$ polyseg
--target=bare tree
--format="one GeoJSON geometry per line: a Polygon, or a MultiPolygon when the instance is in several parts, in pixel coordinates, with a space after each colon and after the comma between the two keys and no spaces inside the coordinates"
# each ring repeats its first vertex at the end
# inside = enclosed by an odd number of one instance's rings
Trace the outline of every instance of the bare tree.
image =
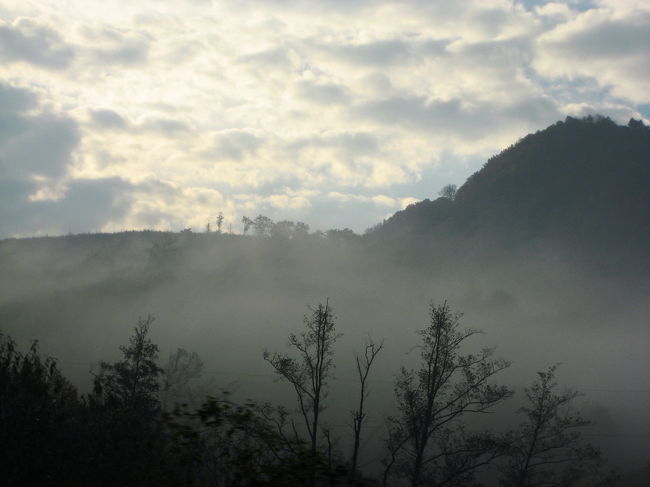
{"type": "Polygon", "coordinates": [[[355,356],[356,364],[360,387],[359,401],[357,409],[352,413],[354,436],[354,440],[350,472],[352,476],[356,475],[358,458],[358,454],[360,446],[361,432],[364,420],[367,414],[365,411],[365,401],[369,394],[367,387],[367,380],[373,363],[376,357],[383,348],[383,340],[378,344],[371,339],[367,339],[363,357],[357,354],[355,356]]]}
{"type": "Polygon", "coordinates": [[[308,435],[312,455],[316,457],[320,414],[324,408],[323,401],[327,394],[327,387],[333,367],[333,347],[338,338],[343,335],[335,333],[334,316],[327,300],[325,305],[320,304],[315,308],[311,308],[311,314],[304,317],[305,330],[297,335],[293,333],[289,335],[289,346],[295,349],[298,353],[298,357],[294,358],[285,354],[264,352],[264,359],[272,365],[278,375],[293,386],[298,402],[300,414],[304,420],[308,435]]]}
{"type": "MultiPolygon", "coordinates": [[[[469,413],[485,413],[493,406],[511,395],[511,391],[504,386],[499,386],[490,382],[493,376],[510,365],[508,361],[492,358],[493,349],[486,348],[475,354],[462,355],[459,351],[465,340],[480,332],[473,330],[459,330],[459,314],[453,314],[446,302],[441,305],[430,304],[430,324],[418,333],[423,337],[420,347],[422,362],[418,370],[402,368],[395,385],[395,392],[398,403],[398,415],[389,419],[391,437],[400,440],[392,442],[400,446],[393,456],[399,464],[399,472],[408,478],[411,486],[428,485],[451,485],[456,474],[449,469],[451,457],[464,451],[458,440],[463,433],[461,417],[469,413]],[[449,445],[455,445],[452,451],[449,445]]],[[[457,471],[467,478],[469,470],[457,471]]],[[[474,459],[473,464],[477,466],[483,463],[474,459]]]]}
{"type": "Polygon", "coordinates": [[[440,190],[439,195],[441,197],[446,198],[453,201],[455,198],[457,190],[457,186],[454,184],[449,184],[447,185],[446,185],[440,190]]]}
{"type": "Polygon", "coordinates": [[[518,430],[511,434],[509,462],[502,469],[503,474],[502,485],[521,487],[529,487],[547,485],[607,485],[614,478],[612,474],[606,475],[599,471],[602,461],[598,450],[582,441],[581,431],[591,423],[579,415],[570,405],[580,394],[574,390],[567,390],[562,393],[556,393],[555,375],[558,365],[553,365],[544,372],[538,372],[538,378],[525,392],[528,405],[520,408],[519,413],[524,415],[525,419],[518,430]]]}

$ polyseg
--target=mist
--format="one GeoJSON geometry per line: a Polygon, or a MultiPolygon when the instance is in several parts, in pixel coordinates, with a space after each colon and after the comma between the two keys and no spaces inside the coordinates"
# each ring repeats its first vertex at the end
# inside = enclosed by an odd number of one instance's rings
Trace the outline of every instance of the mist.
{"type": "Polygon", "coordinates": [[[391,250],[371,246],[367,237],[353,236],[341,240],[318,233],[295,239],[223,234],[135,232],[118,234],[1,241],[0,266],[3,270],[0,310],[3,331],[24,346],[37,339],[43,352],[56,358],[63,373],[83,391],[90,391],[93,370],[101,360],[116,360],[138,317],[153,315],[152,339],[160,346],[162,363],[178,347],[197,352],[205,364],[204,382],[207,394],[226,389],[242,400],[250,398],[296,407],[289,384],[281,382],[261,356],[264,350],[286,352],[289,333],[300,333],[308,307],[329,301],[336,317],[336,330],[344,335],[335,345],[335,369],[324,419],[338,436],[344,453],[350,446],[350,417],[358,392],[354,357],[369,336],[385,344],[370,378],[368,445],[363,464],[377,469],[384,429],[383,420],[395,411],[393,392],[395,375],[402,366],[412,367],[418,363],[418,330],[426,326],[428,303],[448,302],[455,312],[463,312],[462,326],[483,331],[466,344],[470,348],[496,347],[495,355],[513,362],[496,380],[519,391],[496,414],[483,420],[491,430],[516,425],[513,413],[522,399],[522,390],[547,366],[560,363],[559,382],[583,393],[578,405],[594,422],[588,433],[589,442],[601,447],[610,463],[623,472],[639,471],[647,460],[650,389],[647,380],[649,331],[647,327],[649,280],[643,276],[606,276],[563,258],[560,250],[549,247],[521,253],[480,252],[469,258],[413,265],[391,250]]]}
{"type": "MultiPolygon", "coordinates": [[[[280,417],[289,419],[300,442],[309,436],[313,455],[317,453],[315,436],[297,402],[300,388],[281,370],[291,364],[296,338],[309,326],[309,317],[324,304],[334,323],[332,369],[325,375],[320,432],[327,433],[328,475],[334,458],[343,472],[353,444],[352,412],[357,408],[360,387],[355,354],[361,354],[369,341],[384,345],[369,374],[366,422],[358,466],[351,466],[352,476],[360,473],[379,480],[405,399],[399,390],[422,378],[424,330],[433,325],[433,309],[444,310],[442,324],[453,322],[460,313],[460,328],[479,332],[457,343],[463,346],[455,354],[474,354],[469,363],[510,364],[489,380],[491,388],[483,396],[492,407],[464,417],[455,434],[490,432],[497,470],[487,463],[475,471],[487,486],[499,481],[496,476],[513,450],[533,385],[547,378],[569,398],[562,417],[583,429],[583,439],[601,451],[607,468],[620,474],[620,485],[641,486],[650,457],[650,202],[644,181],[650,177],[650,131],[640,120],[621,127],[605,117],[569,118],[526,137],[490,159],[459,188],[447,184],[436,199],[413,203],[359,235],[348,229],[309,232],[308,225],[264,216],[242,217],[243,234],[223,232],[221,213],[212,232],[208,224],[205,233],[143,231],[0,240],[0,330],[25,349],[38,340],[41,352],[56,359],[61,371],[82,395],[82,408],[102,403],[102,387],[113,387],[107,378],[121,369],[111,365],[135,346],[133,332],[149,333],[160,351],[160,366],[180,348],[198,354],[204,365],[203,374],[176,400],[176,406],[225,415],[224,404],[204,402],[207,397],[226,397],[243,408],[255,401],[285,408],[280,417]],[[479,356],[494,357],[498,362],[473,362],[479,356]],[[269,357],[285,357],[289,362],[274,362],[269,357]]],[[[137,417],[144,424],[156,416],[159,398],[142,396],[154,409],[137,417]]],[[[451,370],[462,370],[467,382],[482,374],[464,369],[460,361],[451,370]]],[[[310,463],[291,454],[299,471],[310,463]]],[[[0,352],[11,355],[15,347],[2,342],[0,352]]],[[[426,481],[413,472],[414,486],[426,481]]],[[[150,391],[159,390],[151,376],[150,391]]]]}

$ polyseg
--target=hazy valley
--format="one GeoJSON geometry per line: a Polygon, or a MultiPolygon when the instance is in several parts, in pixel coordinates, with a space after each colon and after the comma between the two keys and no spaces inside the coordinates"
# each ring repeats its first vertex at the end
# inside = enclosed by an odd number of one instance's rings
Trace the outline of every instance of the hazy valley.
{"type": "Polygon", "coordinates": [[[461,326],[484,331],[466,342],[468,352],[496,346],[495,355],[513,362],[494,379],[516,391],[479,425],[497,430],[518,425],[513,412],[523,400],[523,391],[546,367],[560,362],[556,381],[584,393],[574,403],[595,424],[585,430],[586,440],[601,448],[610,465],[621,471],[625,485],[633,485],[650,458],[650,383],[648,354],[650,299],[650,129],[635,120],[625,127],[601,118],[583,120],[569,119],[525,138],[492,159],[456,191],[412,205],[359,236],[346,229],[311,233],[295,223],[253,219],[246,235],[217,232],[132,232],[0,240],[0,329],[25,349],[36,339],[43,355],[55,357],[61,370],[84,394],[90,392],[99,361],[116,361],[139,317],[155,316],[150,338],[159,345],[161,365],[179,347],[198,353],[205,365],[204,376],[193,384],[199,391],[214,394],[228,388],[238,400],[267,400],[293,410],[296,406],[291,385],[278,380],[262,351],[289,353],[286,337],[302,330],[307,307],[329,302],[336,317],[336,331],[343,334],[334,348],[335,368],[323,415],[346,458],[350,447],[349,411],[354,408],[358,386],[354,358],[369,337],[385,343],[369,378],[367,449],[361,454],[368,475],[379,475],[386,416],[395,414],[394,383],[401,366],[416,367],[420,360],[417,331],[428,325],[429,302],[449,304],[453,312],[462,312],[461,326]]]}

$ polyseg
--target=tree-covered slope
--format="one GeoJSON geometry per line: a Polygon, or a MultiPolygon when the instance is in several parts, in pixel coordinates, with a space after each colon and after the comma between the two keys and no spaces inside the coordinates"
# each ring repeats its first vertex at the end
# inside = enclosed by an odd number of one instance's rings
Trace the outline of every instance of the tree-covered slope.
{"type": "Polygon", "coordinates": [[[390,241],[426,238],[433,242],[467,240],[483,239],[495,243],[501,248],[553,243],[573,253],[599,254],[608,253],[611,258],[641,257],[650,247],[650,129],[634,119],[626,126],[620,126],[606,118],[567,119],[539,132],[529,135],[491,159],[459,189],[453,201],[447,198],[423,201],[395,214],[372,232],[377,239],[390,241]]]}

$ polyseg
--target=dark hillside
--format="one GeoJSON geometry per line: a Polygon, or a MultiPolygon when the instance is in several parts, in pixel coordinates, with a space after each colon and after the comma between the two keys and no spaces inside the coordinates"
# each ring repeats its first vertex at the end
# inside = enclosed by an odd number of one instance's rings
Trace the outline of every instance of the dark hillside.
{"type": "Polygon", "coordinates": [[[469,240],[478,245],[477,239],[489,242],[501,249],[555,245],[572,257],[580,256],[586,260],[604,259],[613,264],[638,264],[638,259],[645,257],[647,267],[647,250],[650,246],[650,129],[632,119],[627,126],[619,126],[607,118],[591,118],[581,119],[569,118],[534,134],[529,135],[491,159],[459,189],[453,201],[445,198],[417,203],[394,215],[371,233],[381,240],[390,241],[427,238],[431,247],[457,249],[469,240]]]}

